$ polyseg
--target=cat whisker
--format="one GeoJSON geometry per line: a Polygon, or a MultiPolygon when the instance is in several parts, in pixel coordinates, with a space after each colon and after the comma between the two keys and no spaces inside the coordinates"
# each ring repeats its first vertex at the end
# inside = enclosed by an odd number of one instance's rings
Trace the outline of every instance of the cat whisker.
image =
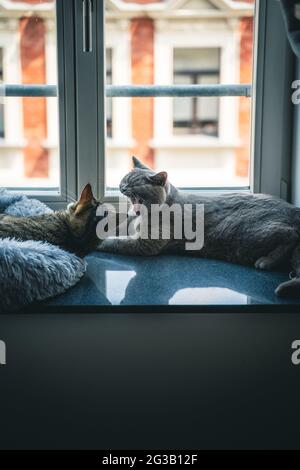
{"type": "Polygon", "coordinates": [[[65,191],[65,190],[61,192],[62,197],[66,197],[70,202],[75,202],[77,201],[77,197],[76,196],[72,191],[72,193],[69,191],[65,191]]]}

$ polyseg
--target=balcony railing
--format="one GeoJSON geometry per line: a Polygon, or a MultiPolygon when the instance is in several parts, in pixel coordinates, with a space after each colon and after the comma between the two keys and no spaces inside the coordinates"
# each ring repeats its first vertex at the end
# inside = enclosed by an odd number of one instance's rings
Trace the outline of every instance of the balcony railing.
{"type": "MultiPolygon", "coordinates": [[[[110,85],[106,86],[106,96],[109,97],[195,97],[199,96],[213,97],[238,96],[251,97],[252,89],[251,85],[247,84],[239,85],[219,85],[163,85],[138,85],[118,86],[110,85]]],[[[0,87],[0,97],[54,97],[58,96],[58,88],[54,85],[2,85],[0,87]]]]}

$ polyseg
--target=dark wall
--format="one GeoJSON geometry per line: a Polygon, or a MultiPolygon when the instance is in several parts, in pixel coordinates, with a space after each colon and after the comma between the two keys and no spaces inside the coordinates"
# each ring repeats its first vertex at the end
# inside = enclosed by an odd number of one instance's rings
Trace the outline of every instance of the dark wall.
{"type": "Polygon", "coordinates": [[[0,316],[0,337],[7,344],[7,365],[0,367],[0,448],[5,449],[117,449],[164,449],[259,448],[299,448],[300,390],[300,368],[291,364],[291,342],[300,337],[300,314],[278,314],[69,314],[25,314],[0,316]]]}

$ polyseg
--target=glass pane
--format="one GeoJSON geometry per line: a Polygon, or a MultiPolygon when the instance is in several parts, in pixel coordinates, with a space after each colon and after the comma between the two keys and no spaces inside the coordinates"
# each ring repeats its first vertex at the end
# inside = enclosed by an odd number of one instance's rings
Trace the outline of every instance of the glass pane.
{"type": "Polygon", "coordinates": [[[176,73],[180,72],[193,71],[197,72],[200,71],[204,72],[209,71],[219,71],[219,48],[176,48],[174,51],[174,72],[176,73]]]}
{"type": "MultiPolygon", "coordinates": [[[[113,64],[112,85],[118,85],[233,84],[252,84],[252,65],[254,10],[254,1],[240,2],[237,11],[234,0],[225,7],[221,3],[217,5],[207,0],[172,3],[165,1],[161,2],[120,0],[114,3],[106,0],[106,47],[113,49],[113,64]]],[[[142,98],[113,98],[113,136],[107,140],[106,153],[106,190],[117,189],[121,179],[131,168],[131,154],[135,155],[156,171],[168,170],[170,181],[179,187],[188,188],[215,187],[250,187],[251,98],[237,97],[213,97],[142,98]]],[[[111,76],[108,72],[107,84],[111,76]]],[[[110,109],[107,104],[109,118],[110,109]]]]}
{"type": "MultiPolygon", "coordinates": [[[[42,97],[9,97],[1,96],[0,111],[0,186],[32,188],[60,188],[60,165],[58,135],[58,99],[42,97]]],[[[20,2],[2,2],[0,9],[0,81],[7,86],[12,84],[17,85],[57,85],[56,7],[55,0],[24,0],[20,2]]]]}
{"type": "MultiPolygon", "coordinates": [[[[113,84],[112,83],[112,48],[106,48],[106,83],[109,85],[113,84]]],[[[112,100],[111,98],[107,98],[106,103],[106,110],[107,132],[107,137],[112,137],[112,100]]]]}
{"type": "MultiPolygon", "coordinates": [[[[197,100],[197,118],[199,122],[200,128],[200,132],[204,135],[218,137],[219,117],[219,99],[215,97],[198,97],[197,100]]],[[[208,74],[203,76],[199,77],[198,84],[215,84],[219,83],[219,75],[215,74],[208,74]]]]}
{"type": "MultiPolygon", "coordinates": [[[[212,98],[199,97],[197,100],[197,118],[201,121],[213,121],[217,122],[219,117],[219,98],[210,97],[212,98]]],[[[219,75],[207,75],[198,78],[198,84],[217,84],[219,81],[219,75]]]]}
{"type": "MultiPolygon", "coordinates": [[[[193,99],[191,98],[184,98],[186,99],[178,98],[174,98],[174,106],[173,110],[174,116],[174,120],[176,123],[177,127],[184,127],[179,125],[182,123],[192,121],[193,99]]],[[[192,84],[192,78],[188,75],[180,74],[174,76],[174,84],[192,84]]]]}

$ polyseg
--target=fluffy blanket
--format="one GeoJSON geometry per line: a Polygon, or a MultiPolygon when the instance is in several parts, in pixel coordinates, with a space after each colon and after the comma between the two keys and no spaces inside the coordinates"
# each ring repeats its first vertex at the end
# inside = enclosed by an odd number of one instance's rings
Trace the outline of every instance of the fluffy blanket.
{"type": "MultiPolygon", "coordinates": [[[[0,313],[17,310],[33,302],[44,300],[64,292],[79,281],[86,271],[86,262],[76,256],[48,243],[33,241],[19,241],[15,239],[0,239],[0,313]]],[[[50,208],[38,200],[29,199],[25,196],[11,193],[4,189],[0,189],[0,213],[22,216],[38,215],[51,212],[50,208]]]]}

